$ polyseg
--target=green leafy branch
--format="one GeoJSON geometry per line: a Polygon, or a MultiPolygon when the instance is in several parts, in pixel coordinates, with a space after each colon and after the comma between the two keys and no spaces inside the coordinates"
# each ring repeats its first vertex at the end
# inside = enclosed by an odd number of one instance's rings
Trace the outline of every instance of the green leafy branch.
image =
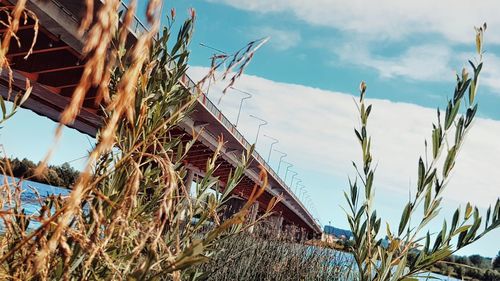
{"type": "Polygon", "coordinates": [[[500,226],[500,199],[494,206],[487,209],[483,232],[479,230],[482,220],[477,207],[467,204],[462,218],[460,208],[456,210],[449,228],[445,219],[441,229],[434,237],[428,232],[422,238],[420,233],[439,213],[442,200],[442,193],[448,183],[459,152],[475,118],[477,110],[476,98],[479,76],[482,69],[483,41],[483,34],[486,29],[486,24],[476,29],[476,49],[480,59],[476,66],[474,62],[468,61],[474,71],[471,78],[466,69],[462,70],[461,76],[457,75],[456,84],[453,97],[448,100],[443,120],[439,108],[437,112],[437,122],[433,124],[431,140],[431,162],[427,158],[429,147],[425,140],[426,161],[420,157],[418,161],[418,177],[415,195],[404,207],[396,233],[392,233],[389,223],[386,227],[386,235],[389,243],[387,247],[382,246],[382,239],[376,239],[380,229],[380,219],[373,207],[374,193],[373,189],[374,169],[372,168],[371,139],[367,132],[367,124],[372,106],[365,103],[366,84],[362,82],[360,86],[360,98],[357,105],[361,123],[360,129],[355,129],[355,134],[360,144],[362,153],[362,170],[353,162],[357,175],[355,182],[349,180],[350,190],[344,194],[349,206],[347,216],[354,238],[353,252],[359,271],[359,280],[412,280],[431,265],[446,258],[456,251],[476,241],[490,231],[500,226]],[[411,219],[416,216],[419,210],[423,210],[422,217],[415,226],[411,226],[411,219]],[[410,260],[408,255],[417,252],[416,257],[410,260]],[[456,246],[451,245],[456,237],[456,246]],[[360,192],[364,197],[360,203],[360,192]],[[361,191],[358,182],[358,178],[361,182],[361,191]],[[425,245],[418,245],[423,240],[425,245]]]}

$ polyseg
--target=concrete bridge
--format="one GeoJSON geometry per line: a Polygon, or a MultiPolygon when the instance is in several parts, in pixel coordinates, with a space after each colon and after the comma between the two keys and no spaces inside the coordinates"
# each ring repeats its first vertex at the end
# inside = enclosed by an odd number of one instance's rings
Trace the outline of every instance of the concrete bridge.
{"type": "MultiPolygon", "coordinates": [[[[47,0],[43,1],[29,0],[27,6],[39,18],[41,26],[33,52],[27,59],[23,58],[28,52],[34,33],[32,28],[34,23],[31,19],[25,24],[21,25],[18,34],[21,44],[20,48],[12,42],[7,56],[14,72],[13,88],[17,91],[25,91],[25,79],[29,78],[33,87],[32,94],[23,106],[36,113],[56,121],[70,100],[74,89],[79,81],[86,61],[82,54],[84,40],[77,35],[78,26],[85,9],[84,0],[47,0]]],[[[215,174],[223,186],[230,170],[235,168],[241,153],[249,149],[251,145],[236,128],[203,93],[199,98],[191,115],[182,122],[174,134],[185,137],[187,142],[192,131],[202,132],[198,141],[194,144],[187,157],[190,179],[196,180],[197,175],[203,175],[206,162],[212,155],[217,143],[217,137],[222,135],[226,143],[223,148],[221,156],[217,162],[220,166],[215,174]]],[[[274,210],[277,215],[274,219],[277,228],[285,228],[292,225],[296,227],[309,237],[320,234],[322,230],[311,214],[286,184],[255,150],[251,156],[250,163],[241,182],[235,189],[228,205],[236,209],[251,193],[254,183],[259,182],[258,178],[259,166],[264,166],[268,174],[269,183],[264,194],[259,198],[259,202],[253,208],[252,217],[264,210],[271,198],[281,195],[283,199],[274,210]]],[[[92,88],[87,94],[80,113],[71,127],[94,137],[102,122],[98,107],[94,102],[96,91],[92,88]]],[[[131,41],[146,29],[137,18],[131,26],[131,41]]],[[[8,73],[3,70],[0,79],[0,93],[7,98],[8,73]]],[[[186,75],[181,82],[194,94],[194,82],[186,75]]],[[[0,1],[3,6],[15,4],[16,0],[0,1]]],[[[95,0],[95,7],[99,7],[102,2],[95,0]]],[[[123,4],[121,9],[127,9],[123,4]]],[[[2,20],[4,15],[0,14],[2,20]]]]}

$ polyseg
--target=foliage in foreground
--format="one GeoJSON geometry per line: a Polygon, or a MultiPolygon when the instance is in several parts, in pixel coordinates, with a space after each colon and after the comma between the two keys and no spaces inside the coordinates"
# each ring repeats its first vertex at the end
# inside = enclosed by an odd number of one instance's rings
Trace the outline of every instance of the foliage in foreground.
{"type": "Polygon", "coordinates": [[[278,281],[291,280],[350,280],[354,273],[352,255],[326,248],[322,248],[299,243],[287,239],[286,234],[266,233],[266,229],[258,229],[257,234],[251,235],[244,233],[230,238],[216,246],[216,250],[208,263],[197,266],[192,274],[194,275],[198,272],[205,272],[197,277],[203,280],[231,281],[236,280],[274,280],[278,281]]]}
{"type": "MultiPolygon", "coordinates": [[[[180,280],[182,270],[206,261],[219,241],[243,231],[247,225],[245,220],[251,206],[264,191],[267,181],[266,174],[261,171],[259,184],[240,211],[224,221],[219,219],[223,203],[239,182],[245,170],[252,149],[242,154],[240,163],[229,175],[223,188],[214,173],[218,166],[216,161],[224,143],[221,138],[212,158],[207,156],[205,175],[197,180],[196,189],[190,191],[185,158],[198,133],[187,143],[178,135],[173,133],[182,119],[189,114],[202,84],[188,90],[184,83],[189,55],[188,47],[191,37],[195,15],[194,10],[181,27],[176,40],[170,42],[174,11],[167,20],[167,25],[159,36],[159,1],[149,1],[146,15],[152,28],[140,36],[134,46],[126,50],[127,28],[134,16],[135,1],[131,1],[130,8],[124,16],[122,28],[118,28],[118,0],[110,0],[103,3],[94,22],[91,5],[85,21],[93,23],[88,31],[85,49],[87,59],[81,80],[74,93],[70,104],[61,115],[61,123],[56,130],[56,140],[65,124],[70,124],[77,115],[90,87],[97,88],[98,101],[102,102],[104,116],[103,125],[98,134],[96,145],[90,153],[88,163],[76,181],[68,197],[54,196],[40,199],[40,212],[30,215],[25,213],[21,199],[21,185],[6,177],[1,189],[0,205],[1,217],[5,232],[0,238],[0,279],[5,280],[158,280],[169,279],[180,280]],[[28,228],[31,221],[40,222],[34,231],[28,228]],[[209,190],[220,191],[216,195],[209,190]]],[[[256,49],[253,42],[234,56],[226,56],[221,60],[230,60],[229,69],[240,69],[239,76],[256,49]]],[[[25,1],[19,1],[11,12],[12,22],[18,22],[25,1]]],[[[1,168],[4,175],[13,177],[13,167],[6,158],[1,168]]],[[[42,175],[48,158],[34,171],[35,175],[42,175]]],[[[17,29],[9,26],[8,34],[15,33],[17,29]]],[[[272,199],[268,208],[271,209],[276,201],[272,199]]],[[[8,51],[2,49],[0,55],[8,51]]],[[[230,82],[234,83],[235,75],[230,82]]]]}
{"type": "MultiPolygon", "coordinates": [[[[492,264],[492,259],[483,257],[479,255],[463,256],[458,256],[452,255],[432,265],[429,269],[432,272],[441,274],[441,275],[454,277],[458,279],[469,280],[495,281],[500,279],[500,271],[496,270],[492,264]]],[[[416,255],[410,255],[409,260],[415,259],[416,255]]]]}
{"type": "Polygon", "coordinates": [[[403,211],[397,230],[388,225],[381,225],[381,219],[374,208],[374,180],[375,170],[372,166],[371,139],[367,130],[367,125],[372,106],[366,105],[365,98],[366,85],[363,81],[360,86],[360,97],[358,105],[361,128],[355,130],[362,152],[362,164],[360,168],[353,162],[358,175],[355,181],[350,181],[350,190],[345,196],[349,206],[347,216],[354,239],[353,252],[359,272],[360,280],[412,280],[432,265],[448,257],[458,250],[476,241],[488,232],[500,226],[500,198],[493,208],[488,208],[484,221],[477,208],[468,203],[465,210],[457,209],[450,223],[444,220],[442,230],[432,233],[422,234],[428,224],[439,214],[442,197],[442,193],[448,183],[450,174],[453,169],[457,155],[470,128],[477,110],[476,96],[479,76],[482,68],[482,52],[483,33],[486,28],[486,23],[482,27],[476,29],[476,44],[479,62],[468,61],[473,69],[472,77],[464,68],[461,76],[457,75],[457,81],[453,97],[448,101],[443,119],[439,108],[437,112],[437,120],[432,129],[431,142],[425,142],[425,157],[418,160],[418,179],[416,189],[403,211]],[[377,237],[381,228],[385,230],[390,244],[385,248],[377,237]],[[409,254],[418,250],[416,258],[409,260],[409,254]],[[480,229],[482,221],[485,229],[480,229]]]}

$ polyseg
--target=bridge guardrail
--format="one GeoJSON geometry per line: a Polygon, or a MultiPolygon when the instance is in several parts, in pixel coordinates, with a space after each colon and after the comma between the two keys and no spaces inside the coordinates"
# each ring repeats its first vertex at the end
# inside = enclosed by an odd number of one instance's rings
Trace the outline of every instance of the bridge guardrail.
{"type": "MultiPolygon", "coordinates": [[[[230,121],[222,113],[202,91],[199,96],[199,99],[206,108],[237,138],[244,146],[247,150],[250,149],[251,145],[230,121]]],[[[313,226],[317,226],[314,218],[293,191],[269,165],[255,149],[252,154],[252,155],[260,164],[264,166],[267,172],[275,178],[301,207],[306,213],[312,221],[313,226]]],[[[129,28],[135,37],[149,30],[147,28],[135,15],[130,27],[129,28]]],[[[186,86],[191,93],[197,93],[196,84],[188,75],[184,75],[183,79],[186,86]]],[[[128,8],[123,1],[120,1],[120,6],[117,13],[121,13],[119,21],[123,21],[128,8]]],[[[68,11],[56,0],[51,0],[55,3],[62,9],[74,18],[74,16],[68,11]]]]}
{"type": "MultiPolygon", "coordinates": [[[[128,27],[129,29],[136,37],[141,34],[148,31],[148,30],[144,24],[135,16],[134,15],[134,19],[130,26],[128,27]]],[[[120,21],[124,21],[123,20],[128,10],[128,8],[126,5],[123,1],[120,1],[120,6],[118,9],[118,13],[121,13],[120,17],[120,21]]]]}
{"type": "MultiPolygon", "coordinates": [[[[251,145],[237,129],[232,122],[230,122],[207,96],[201,91],[198,98],[201,103],[232,133],[244,146],[247,150],[250,149],[251,145]]],[[[285,189],[288,192],[307,214],[311,218],[313,225],[316,223],[313,216],[309,212],[300,200],[291,189],[268,164],[256,150],[254,150],[252,155],[259,163],[265,167],[266,171],[274,177],[285,189]]],[[[196,84],[188,75],[184,75],[182,81],[191,93],[195,93],[199,92],[197,88],[196,84]]]]}

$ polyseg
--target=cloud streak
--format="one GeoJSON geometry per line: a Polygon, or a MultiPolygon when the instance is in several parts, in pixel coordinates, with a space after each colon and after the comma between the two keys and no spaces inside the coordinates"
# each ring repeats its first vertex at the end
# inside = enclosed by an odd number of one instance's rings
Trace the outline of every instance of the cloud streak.
{"type": "MultiPolygon", "coordinates": [[[[340,32],[340,38],[334,40],[322,38],[312,38],[310,47],[328,50],[334,55],[334,62],[376,71],[380,77],[385,79],[404,78],[417,81],[443,81],[455,73],[456,67],[461,65],[460,60],[451,56],[462,53],[461,47],[466,46],[473,47],[474,26],[487,22],[489,27],[485,35],[487,47],[493,48],[500,45],[500,18],[496,15],[500,8],[500,1],[488,0],[477,2],[461,0],[457,1],[447,0],[438,1],[428,0],[393,1],[389,0],[366,1],[360,0],[345,1],[337,0],[277,0],[273,1],[259,0],[250,1],[240,0],[205,0],[211,2],[222,3],[241,10],[270,15],[292,15],[296,19],[312,26],[327,28],[340,32]],[[381,54],[374,49],[382,46],[386,49],[381,54]],[[418,42],[412,42],[416,38],[420,38],[418,42]],[[397,51],[393,51],[390,47],[396,47],[397,51]]],[[[500,57],[487,53],[486,60],[489,66],[484,73],[484,84],[495,93],[500,95],[500,57]]],[[[297,46],[295,42],[302,39],[293,31],[268,29],[270,34],[274,33],[276,42],[272,47],[286,49],[297,46]]]]}
{"type": "MultiPolygon", "coordinates": [[[[458,1],[448,0],[436,1],[432,0],[408,1],[379,0],[373,1],[353,0],[349,1],[335,0],[277,0],[273,1],[261,0],[248,1],[244,0],[207,0],[211,2],[223,3],[238,9],[261,13],[290,13],[300,20],[311,25],[334,28],[346,32],[355,33],[364,37],[379,40],[401,40],[417,33],[430,33],[437,34],[453,42],[460,43],[470,42],[470,35],[473,31],[471,27],[487,22],[491,26],[500,26],[500,18],[497,14],[500,9],[500,2],[493,0],[486,0],[478,2],[460,0],[458,1]]],[[[500,28],[488,33],[489,42],[500,44],[500,28]]]]}
{"type": "Polygon", "coordinates": [[[392,57],[380,56],[375,55],[361,43],[346,43],[341,47],[333,50],[342,63],[353,64],[362,67],[376,70],[382,78],[395,78],[402,77],[420,81],[441,81],[446,80],[456,72],[449,66],[452,59],[450,49],[442,45],[438,45],[428,44],[410,47],[401,54],[392,57]]]}
{"type": "Polygon", "coordinates": [[[273,48],[279,51],[283,51],[295,47],[299,44],[301,40],[301,36],[299,32],[295,31],[280,29],[268,26],[262,26],[260,27],[252,28],[251,33],[255,35],[251,38],[265,37],[270,36],[269,45],[273,48]]]}

